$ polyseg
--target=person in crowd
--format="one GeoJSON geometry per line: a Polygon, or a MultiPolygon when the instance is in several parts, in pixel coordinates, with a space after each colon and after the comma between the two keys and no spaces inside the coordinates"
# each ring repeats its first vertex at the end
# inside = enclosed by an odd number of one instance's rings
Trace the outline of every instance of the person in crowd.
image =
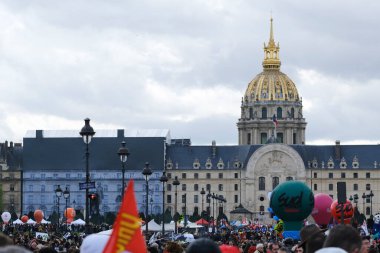
{"type": "Polygon", "coordinates": [[[256,251],[253,253],[264,253],[264,245],[261,243],[260,243],[256,245],[256,251]]]}
{"type": "Polygon", "coordinates": [[[316,225],[314,224],[310,224],[302,228],[300,232],[301,244],[300,242],[299,246],[302,247],[304,252],[307,253],[313,253],[318,250],[322,248],[326,237],[324,232],[326,231],[321,229],[316,225]]]}
{"type": "Polygon", "coordinates": [[[205,238],[199,238],[201,239],[197,239],[191,243],[190,244],[187,248],[186,251],[186,253],[221,253],[221,251],[216,243],[212,240],[205,238]]]}
{"type": "Polygon", "coordinates": [[[318,253],[344,253],[342,252],[351,253],[360,253],[362,242],[361,238],[357,230],[350,225],[339,224],[332,228],[329,233],[323,245],[323,248],[315,252],[318,253]]]}
{"type": "Polygon", "coordinates": [[[370,243],[370,236],[362,236],[362,244],[361,248],[360,253],[369,253],[370,247],[371,246],[370,243]]]}
{"type": "Polygon", "coordinates": [[[277,242],[271,242],[267,244],[269,245],[268,246],[267,253],[278,253],[278,251],[280,248],[279,243],[277,242]]]}

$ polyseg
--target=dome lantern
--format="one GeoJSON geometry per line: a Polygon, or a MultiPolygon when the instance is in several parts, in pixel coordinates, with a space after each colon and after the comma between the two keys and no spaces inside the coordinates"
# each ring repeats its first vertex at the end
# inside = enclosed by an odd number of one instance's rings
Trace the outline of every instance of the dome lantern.
{"type": "Polygon", "coordinates": [[[276,45],[273,34],[273,18],[271,18],[270,23],[271,21],[270,28],[270,36],[269,41],[267,45],[264,43],[264,55],[263,66],[264,70],[279,70],[280,68],[281,62],[279,58],[279,49],[280,51],[279,43],[276,45]]]}

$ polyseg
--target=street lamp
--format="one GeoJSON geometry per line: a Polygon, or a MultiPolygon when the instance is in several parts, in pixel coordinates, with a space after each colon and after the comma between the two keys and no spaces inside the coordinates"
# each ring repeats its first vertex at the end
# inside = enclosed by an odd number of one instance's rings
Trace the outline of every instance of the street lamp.
{"type": "Polygon", "coordinates": [[[62,188],[61,190],[60,185],[57,185],[59,186],[55,189],[55,193],[57,198],[57,204],[58,220],[57,225],[59,225],[60,213],[59,207],[60,205],[60,197],[62,197],[62,188]]]}
{"type": "Polygon", "coordinates": [[[85,217],[86,227],[86,234],[90,233],[89,232],[89,196],[88,198],[89,192],[89,183],[90,179],[89,166],[89,143],[91,142],[92,138],[95,134],[94,130],[90,125],[90,120],[91,119],[87,118],[84,120],[85,124],[81,130],[79,134],[82,136],[83,140],[86,145],[86,150],[85,154],[86,160],[86,182],[85,201],[85,205],[86,205],[85,209],[86,213],[85,217]]]}
{"type": "MultiPolygon", "coordinates": [[[[177,212],[177,188],[179,184],[180,186],[180,181],[179,181],[177,176],[175,176],[175,178],[173,182],[173,184],[175,187],[175,212],[174,216],[176,216],[177,212]]],[[[175,222],[175,232],[177,235],[178,230],[177,232],[177,223],[178,219],[174,220],[175,222]]]]}
{"type": "Polygon", "coordinates": [[[160,178],[160,182],[162,182],[162,190],[163,188],[162,197],[162,236],[164,236],[165,232],[164,224],[165,212],[165,184],[168,180],[168,178],[165,171],[163,171],[163,173],[161,177],[160,178]]]}
{"type": "Polygon", "coordinates": [[[371,206],[370,213],[371,218],[372,217],[372,213],[373,215],[372,210],[372,199],[374,195],[372,191],[373,190],[370,190],[370,194],[366,195],[370,198],[370,208],[371,206]]]}
{"type": "Polygon", "coordinates": [[[63,195],[65,199],[66,205],[64,214],[65,212],[66,216],[66,230],[68,225],[67,218],[68,214],[67,212],[68,200],[70,196],[70,190],[69,192],[68,187],[66,187],[65,192],[64,190],[63,195]]]}
{"type": "Polygon", "coordinates": [[[365,216],[365,204],[366,194],[364,193],[362,194],[363,202],[363,213],[365,216]]]}
{"type": "Polygon", "coordinates": [[[200,193],[202,197],[202,205],[201,216],[202,220],[201,218],[202,222],[202,226],[203,224],[203,217],[202,216],[204,208],[204,196],[206,192],[205,191],[203,187],[201,191],[200,192],[200,193]]]}
{"type": "Polygon", "coordinates": [[[122,143],[121,141],[121,146],[119,149],[117,154],[119,155],[122,166],[122,194],[121,192],[122,199],[124,198],[125,184],[125,165],[127,161],[127,159],[130,153],[126,147],[126,143],[124,140],[122,143]]]}
{"type": "Polygon", "coordinates": [[[145,166],[142,172],[142,173],[145,177],[146,187],[146,208],[145,213],[146,217],[145,221],[146,225],[146,237],[148,234],[148,198],[149,188],[148,184],[150,175],[152,174],[152,170],[150,169],[148,161],[147,163],[146,161],[145,166]]]}

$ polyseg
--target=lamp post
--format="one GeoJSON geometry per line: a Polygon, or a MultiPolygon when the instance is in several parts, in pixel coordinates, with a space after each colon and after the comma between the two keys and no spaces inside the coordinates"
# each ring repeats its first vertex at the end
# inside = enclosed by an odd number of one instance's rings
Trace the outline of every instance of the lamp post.
{"type": "Polygon", "coordinates": [[[185,192],[184,197],[185,204],[184,202],[185,206],[183,207],[185,207],[184,214],[184,227],[186,230],[187,224],[187,195],[185,192]]]}
{"type": "Polygon", "coordinates": [[[208,207],[208,213],[207,211],[208,215],[208,222],[210,225],[211,217],[211,200],[212,194],[211,196],[210,187],[208,190],[207,198],[209,206],[208,207]]]}
{"type": "MultiPolygon", "coordinates": [[[[180,183],[180,181],[179,181],[177,176],[175,176],[175,178],[173,182],[173,184],[175,187],[175,212],[174,216],[176,216],[177,212],[177,188],[180,183]]],[[[175,232],[177,235],[178,230],[177,232],[177,218],[175,221],[175,232]]]]}
{"type": "Polygon", "coordinates": [[[60,186],[59,184],[55,190],[55,192],[57,199],[57,206],[58,218],[57,225],[59,225],[60,213],[59,207],[60,205],[60,197],[62,197],[62,188],[61,190],[60,186]]]}
{"type": "Polygon", "coordinates": [[[86,146],[85,159],[86,157],[86,180],[85,201],[85,205],[86,205],[85,209],[86,213],[85,218],[86,225],[85,230],[86,228],[86,234],[90,233],[89,232],[89,188],[88,188],[90,180],[89,165],[89,143],[91,142],[92,138],[95,134],[94,130],[90,125],[90,120],[91,119],[87,118],[84,120],[85,124],[81,130],[79,134],[81,135],[86,146]]]}
{"type": "Polygon", "coordinates": [[[142,172],[142,173],[145,177],[146,187],[146,207],[145,212],[146,220],[145,218],[146,228],[146,238],[149,238],[147,237],[148,233],[148,202],[149,186],[148,184],[150,175],[152,174],[152,170],[150,169],[148,161],[147,163],[146,161],[145,166],[142,172]]]}
{"type": "Polygon", "coordinates": [[[212,199],[213,204],[212,202],[213,207],[212,211],[213,215],[213,221],[212,219],[213,225],[212,231],[214,235],[215,231],[215,201],[216,197],[215,193],[212,193],[212,196],[211,196],[213,200],[212,199]]]}
{"type": "Polygon", "coordinates": [[[125,165],[127,161],[127,159],[130,153],[126,147],[126,143],[124,140],[122,143],[121,141],[121,146],[119,149],[117,154],[119,155],[122,167],[122,194],[121,192],[122,199],[122,201],[124,197],[125,185],[125,165]]]}
{"type": "Polygon", "coordinates": [[[204,196],[206,192],[205,191],[203,187],[201,191],[200,192],[200,193],[202,197],[202,208],[201,212],[202,226],[203,224],[203,217],[202,216],[204,208],[204,196]]]}
{"type": "Polygon", "coordinates": [[[70,196],[70,190],[69,192],[68,187],[66,187],[65,192],[64,190],[63,195],[65,199],[65,212],[64,212],[66,215],[66,230],[68,225],[67,218],[69,217],[67,217],[68,215],[67,210],[68,204],[68,200],[70,196]]]}
{"type": "Polygon", "coordinates": [[[165,184],[168,180],[168,178],[165,171],[163,171],[163,173],[161,177],[160,178],[160,182],[162,182],[162,190],[163,188],[162,195],[162,234],[164,237],[165,231],[164,223],[165,219],[165,184]]]}
{"type": "Polygon", "coordinates": [[[372,199],[374,195],[372,191],[373,190],[370,190],[370,194],[366,195],[370,198],[370,208],[371,206],[370,213],[371,218],[372,217],[372,213],[373,215],[372,210],[372,199]]]}
{"type": "Polygon", "coordinates": [[[364,193],[362,194],[363,202],[363,214],[365,214],[365,204],[366,194],[364,193]]]}

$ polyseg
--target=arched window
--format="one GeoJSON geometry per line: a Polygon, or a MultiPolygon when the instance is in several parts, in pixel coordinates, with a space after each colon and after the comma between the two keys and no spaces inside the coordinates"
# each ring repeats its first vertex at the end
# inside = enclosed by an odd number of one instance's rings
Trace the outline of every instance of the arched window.
{"type": "Polygon", "coordinates": [[[268,108],[264,107],[262,109],[262,119],[266,119],[267,117],[267,109],[268,108]]]}
{"type": "Polygon", "coordinates": [[[291,118],[294,118],[294,114],[295,112],[294,108],[291,108],[291,116],[290,114],[291,118]]]}
{"type": "Polygon", "coordinates": [[[293,179],[293,177],[286,177],[286,181],[292,181],[293,179]]]}
{"type": "Polygon", "coordinates": [[[272,180],[272,189],[276,189],[275,188],[279,183],[279,177],[273,177],[272,180]]]}
{"type": "Polygon", "coordinates": [[[259,177],[259,190],[261,191],[265,191],[265,177],[259,177]]]}
{"type": "Polygon", "coordinates": [[[279,107],[277,109],[277,119],[282,119],[282,109],[283,108],[279,107]]]}
{"type": "Polygon", "coordinates": [[[253,108],[249,108],[249,118],[252,119],[253,119],[253,108]]]}

